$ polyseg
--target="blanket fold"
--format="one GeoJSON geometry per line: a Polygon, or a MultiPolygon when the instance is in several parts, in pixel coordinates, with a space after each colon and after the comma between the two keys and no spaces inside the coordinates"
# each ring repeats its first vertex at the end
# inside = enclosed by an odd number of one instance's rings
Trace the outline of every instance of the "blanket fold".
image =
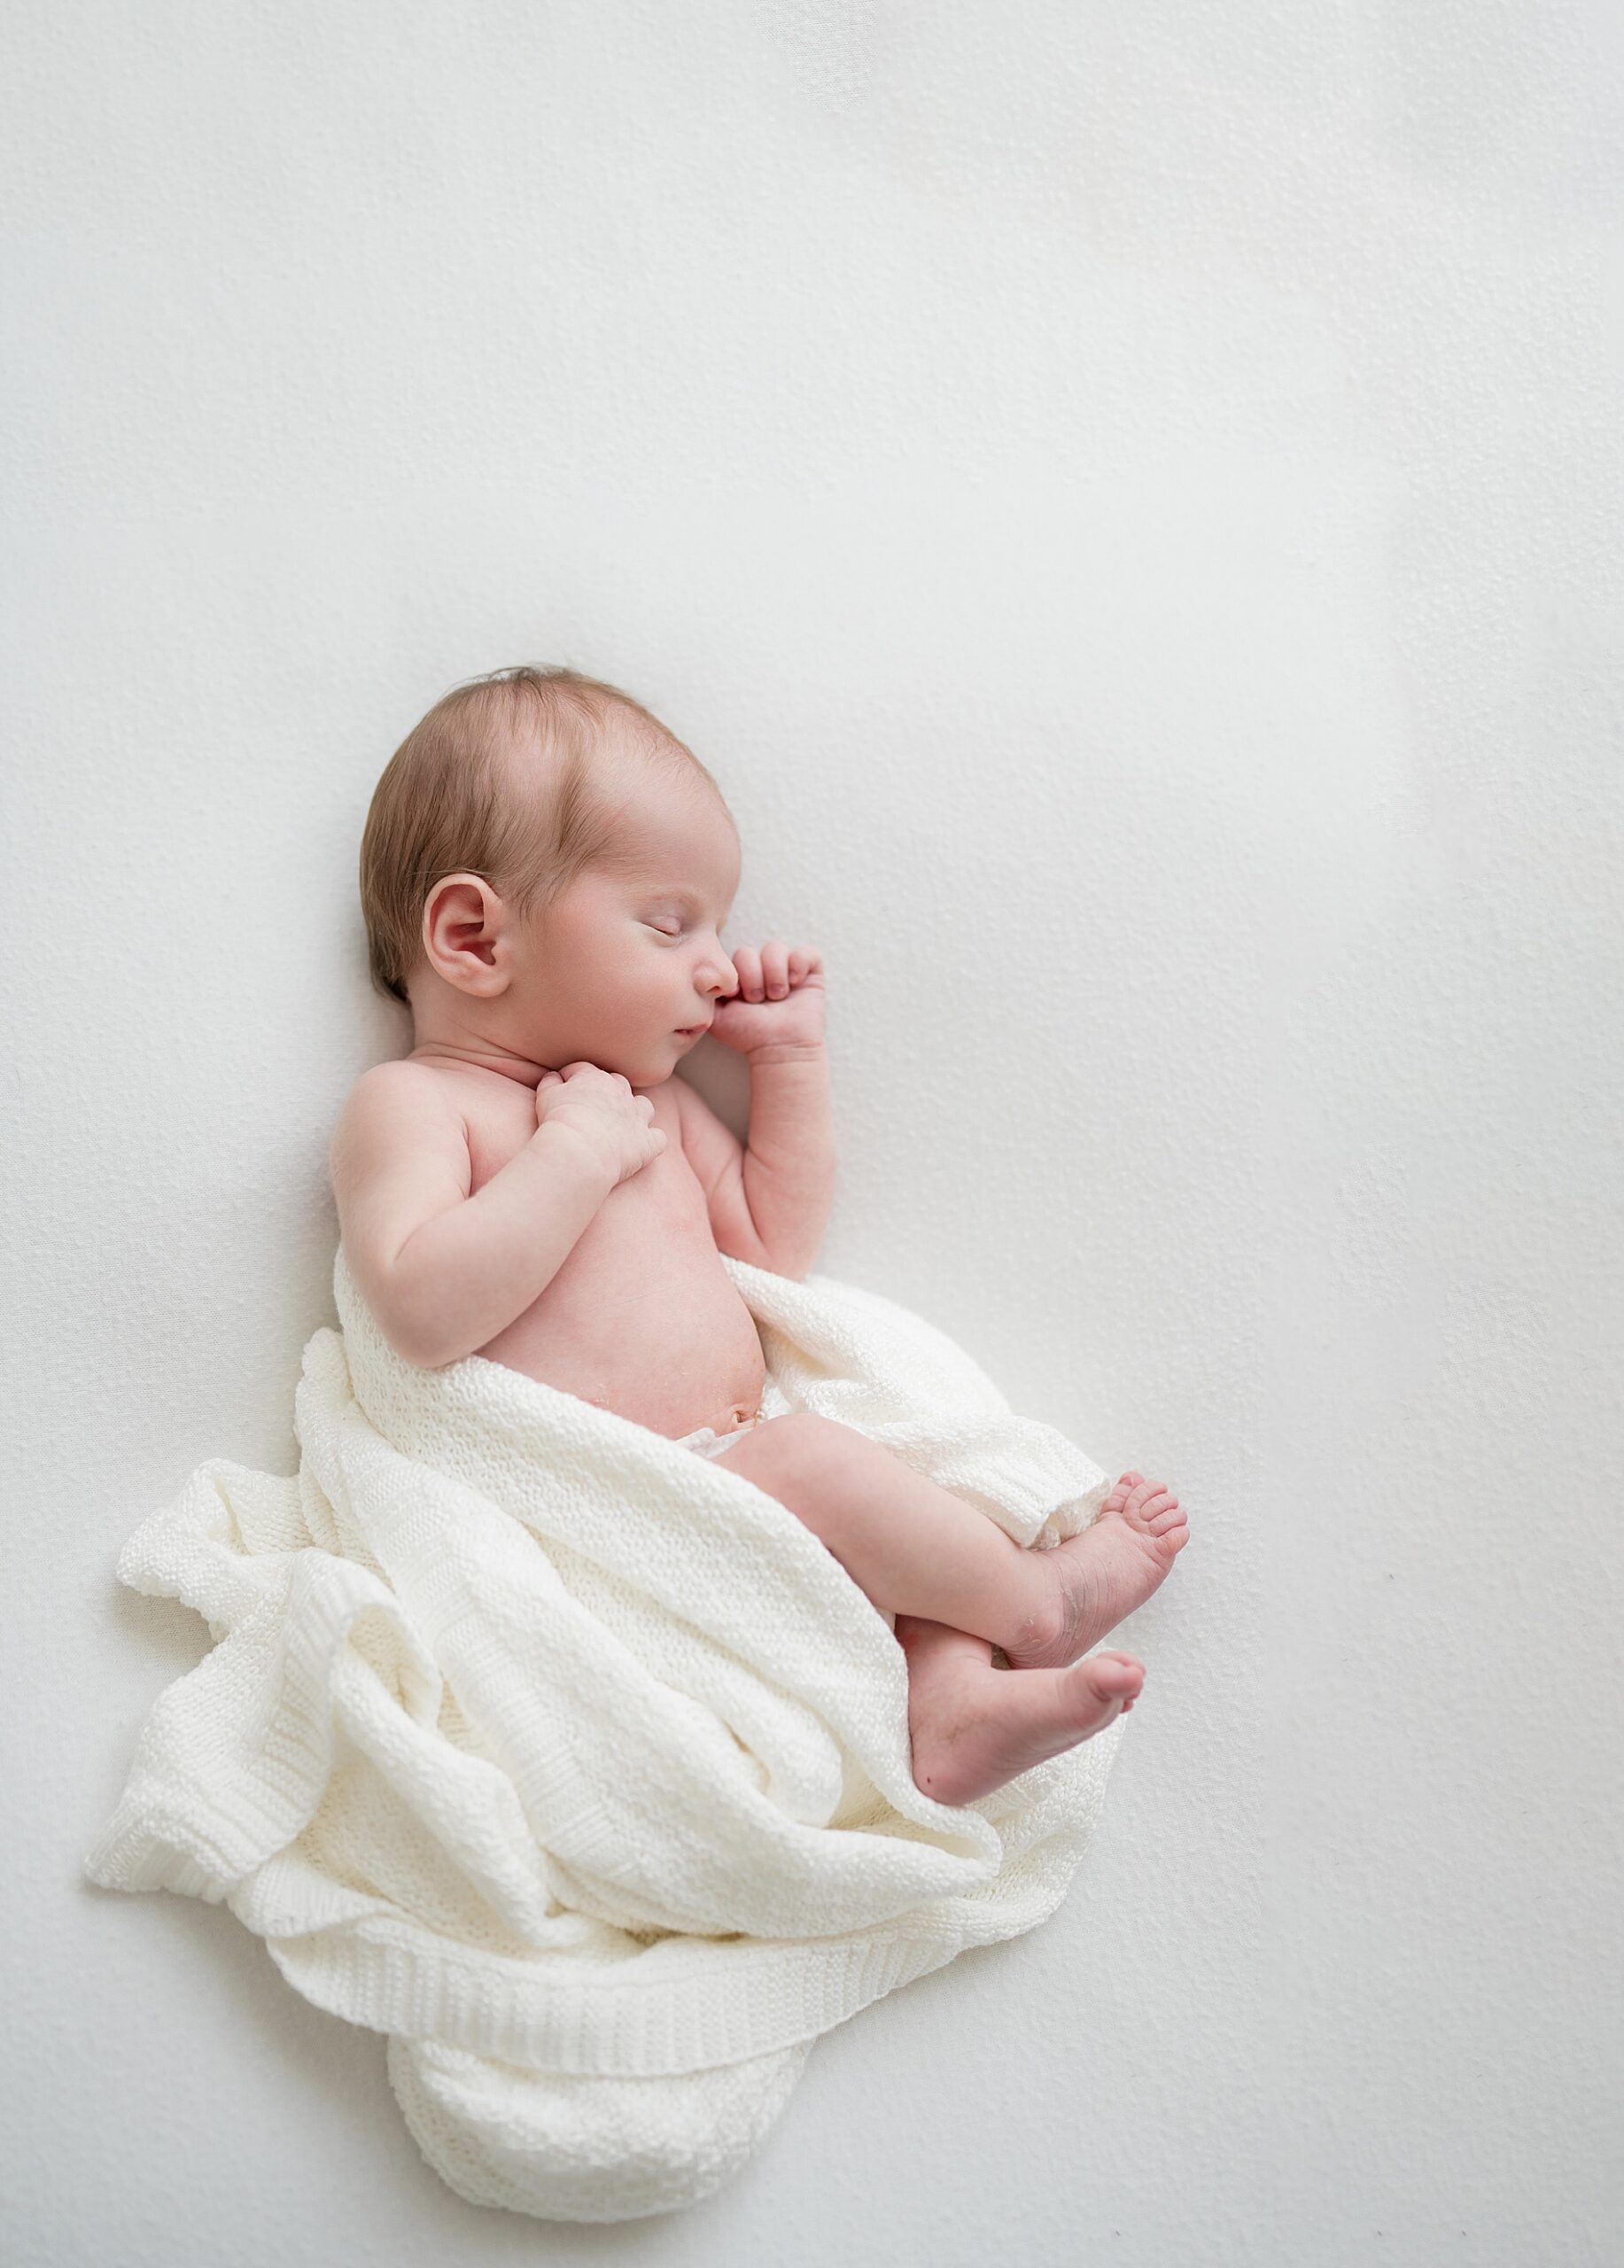
{"type": "MultiPolygon", "coordinates": [[[[812,1533],[744,1477],[642,1426],[478,1356],[421,1371],[392,1352],[358,1293],[340,1247],[332,1278],[338,1323],[311,1336],[294,1399],[299,1469],[288,1478],[213,1458],[128,1538],[116,1572],[134,1589],[181,1600],[206,1620],[214,1649],[152,1705],[114,1814],[84,1865],[95,1883],[225,1901],[313,2004],[386,2035],[388,2078],[429,2164],[470,2201],[569,2221],[632,2219],[697,2201],[743,2163],[781,2111],[817,2036],[965,1949],[1029,1930],[1060,1904],[1092,1830],[1123,1721],[970,1805],[947,1808],[914,1786],[909,1754],[906,1664],[891,1627],[812,1533]]],[[[906,1308],[831,1278],[786,1278],[724,1258],[762,1338],[768,1416],[808,1409],[854,1427],[981,1511],[1022,1545],[1049,1549],[1096,1518],[1109,1480],[1056,1428],[1020,1416],[960,1347],[906,1308]]]]}

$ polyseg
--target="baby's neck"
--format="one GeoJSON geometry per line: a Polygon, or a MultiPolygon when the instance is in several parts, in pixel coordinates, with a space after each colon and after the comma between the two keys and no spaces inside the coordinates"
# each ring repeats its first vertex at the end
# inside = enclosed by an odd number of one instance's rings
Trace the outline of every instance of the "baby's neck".
{"type": "Polygon", "coordinates": [[[493,1072],[533,1089],[539,1084],[545,1066],[490,1042],[472,1038],[440,1037],[416,1039],[406,1060],[458,1065],[493,1072]]]}

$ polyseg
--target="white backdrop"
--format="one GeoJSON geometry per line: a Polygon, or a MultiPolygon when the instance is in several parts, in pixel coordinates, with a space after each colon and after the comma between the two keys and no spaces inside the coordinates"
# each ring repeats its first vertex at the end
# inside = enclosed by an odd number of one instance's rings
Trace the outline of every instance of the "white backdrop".
{"type": "MultiPolygon", "coordinates": [[[[1504,2264],[1603,2263],[1620,2248],[1620,921],[1624,62],[1600,5],[874,3],[59,6],[8,12],[4,128],[8,1319],[7,2019],[0,2226],[17,2263],[806,2262],[1504,2264]],[[299,1348],[329,1313],[328,1129],[356,1072],[408,1045],[403,1018],[368,991],[354,872],[371,784],[406,728],[452,682],[514,660],[566,661],[626,683],[688,739],[725,786],[746,845],[732,940],[808,939],[827,954],[843,1180],[820,1268],[900,1298],[962,1340],[1022,1409],[1179,1489],[1195,1538],[1167,1588],[1119,1634],[1148,1664],[1093,1848],[1064,1908],[1030,1938],[968,1956],[826,2038],[762,2154],[719,2195],[667,2222],[572,2230],[465,2206],[422,2164],[385,2085],[383,2041],[306,2006],[227,1911],[80,1883],[152,1697],[207,1643],[195,1617],[116,1587],[119,1546],[206,1456],[290,1470],[299,1348]]],[[[740,1097],[707,1045],[694,1080],[728,1110],[740,1097]]]]}

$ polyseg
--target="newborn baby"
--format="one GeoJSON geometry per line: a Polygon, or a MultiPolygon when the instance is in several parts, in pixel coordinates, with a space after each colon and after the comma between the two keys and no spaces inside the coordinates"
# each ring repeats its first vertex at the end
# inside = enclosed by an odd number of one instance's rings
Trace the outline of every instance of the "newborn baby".
{"type": "Polygon", "coordinates": [[[367,1070],[345,1103],[330,1148],[341,1239],[353,1278],[392,1348],[413,1365],[439,1366],[476,1353],[649,1427],[741,1473],[807,1524],[882,1612],[890,1613],[908,1664],[913,1771],[921,1790],[947,1805],[966,1803],[1102,1728],[1141,1690],[1143,1665],[1118,1651],[1081,1657],[1159,1586],[1188,1534],[1176,1496],[1135,1471],[1123,1473],[1097,1522],[1053,1550],[1022,1550],[986,1517],[851,1427],[808,1412],[763,1417],[764,1359],[757,1328],[719,1254],[797,1278],[812,1268],[830,1213],[835,1173],[820,953],[775,941],[727,951],[720,943],[742,871],[740,837],[705,766],[633,698],[572,671],[516,669],[457,688],[433,707],[399,748],[376,787],[361,850],[361,893],[374,983],[412,1010],[411,1052],[367,1070]],[[743,1146],[674,1069],[706,1033],[750,1065],[749,1141],[743,1146]]]}

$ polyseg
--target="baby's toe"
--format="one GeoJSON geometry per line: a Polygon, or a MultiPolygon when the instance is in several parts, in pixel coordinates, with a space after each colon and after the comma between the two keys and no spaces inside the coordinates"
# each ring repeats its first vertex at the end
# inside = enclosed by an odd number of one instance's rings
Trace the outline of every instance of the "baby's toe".
{"type": "Polygon", "coordinates": [[[1144,1666],[1136,1657],[1115,1651],[1089,1655],[1082,1665],[1087,1682],[1096,1695],[1107,1703],[1118,1703],[1124,1711],[1141,1692],[1145,1677],[1144,1666]]]}

